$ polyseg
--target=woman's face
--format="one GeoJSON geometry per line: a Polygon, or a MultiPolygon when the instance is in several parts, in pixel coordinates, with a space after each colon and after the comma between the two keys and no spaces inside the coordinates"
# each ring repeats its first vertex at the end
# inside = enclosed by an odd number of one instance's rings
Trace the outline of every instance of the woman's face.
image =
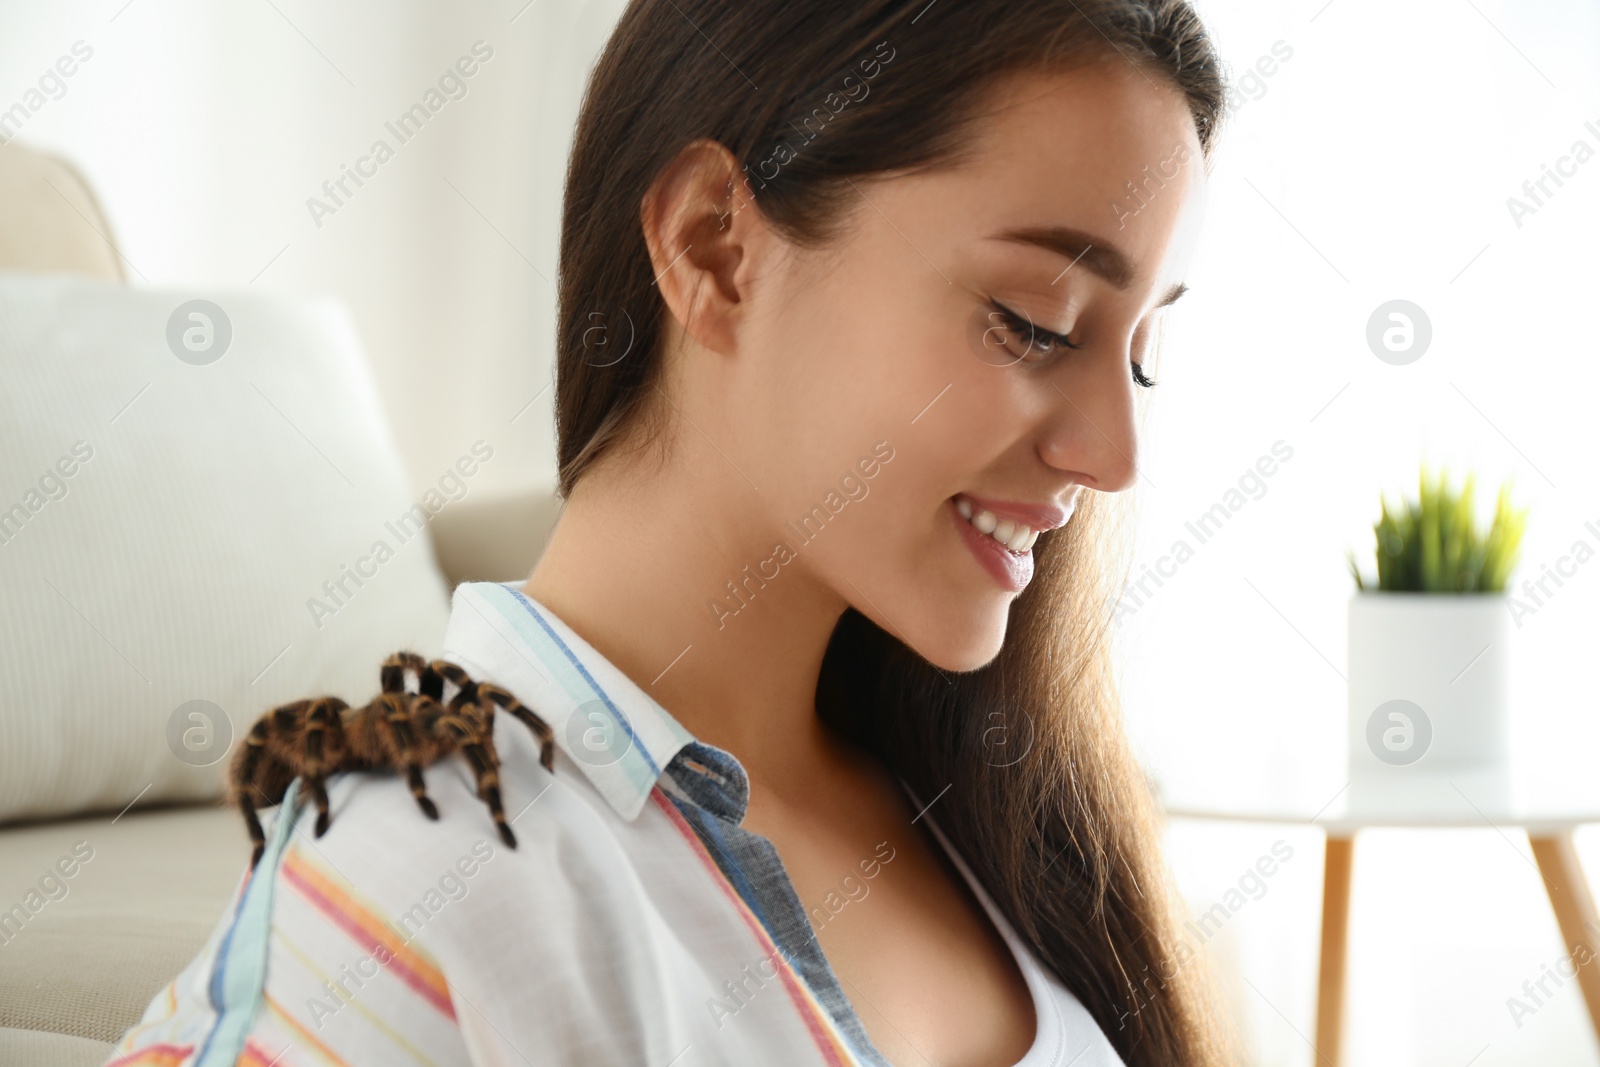
{"type": "Polygon", "coordinates": [[[1202,154],[1186,103],[1178,91],[1117,59],[1068,73],[1017,77],[998,90],[970,161],[938,172],[855,182],[861,198],[839,241],[822,252],[793,252],[756,284],[740,346],[751,353],[726,419],[763,479],[759,521],[793,553],[772,566],[799,567],[936,665],[950,670],[972,670],[990,661],[1002,646],[1010,603],[1032,576],[1032,541],[1067,523],[1083,491],[1121,492],[1137,478],[1134,365],[1144,360],[1157,312],[1181,292],[1177,270],[1203,182],[1202,154]]]}

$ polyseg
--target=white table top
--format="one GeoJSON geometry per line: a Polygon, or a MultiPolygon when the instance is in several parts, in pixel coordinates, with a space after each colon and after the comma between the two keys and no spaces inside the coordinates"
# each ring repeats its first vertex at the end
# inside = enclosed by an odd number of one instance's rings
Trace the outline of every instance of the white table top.
{"type": "Polygon", "coordinates": [[[1519,829],[1538,835],[1557,833],[1587,823],[1600,823],[1600,770],[1584,773],[1445,772],[1410,773],[1415,768],[1395,768],[1395,773],[1371,778],[1340,776],[1338,781],[1273,788],[1240,775],[1226,775],[1206,783],[1168,784],[1157,789],[1157,801],[1169,817],[1315,825],[1335,836],[1347,836],[1360,829],[1386,827],[1519,829]]]}

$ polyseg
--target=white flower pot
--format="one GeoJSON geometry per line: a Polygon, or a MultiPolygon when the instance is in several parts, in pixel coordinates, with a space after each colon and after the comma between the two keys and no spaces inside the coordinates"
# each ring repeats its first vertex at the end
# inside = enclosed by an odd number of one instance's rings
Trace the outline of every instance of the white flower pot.
{"type": "Polygon", "coordinates": [[[1352,779],[1387,779],[1505,770],[1507,762],[1507,713],[1509,701],[1510,618],[1506,598],[1502,593],[1435,594],[1431,593],[1357,592],[1349,606],[1348,669],[1350,767],[1352,779]]]}

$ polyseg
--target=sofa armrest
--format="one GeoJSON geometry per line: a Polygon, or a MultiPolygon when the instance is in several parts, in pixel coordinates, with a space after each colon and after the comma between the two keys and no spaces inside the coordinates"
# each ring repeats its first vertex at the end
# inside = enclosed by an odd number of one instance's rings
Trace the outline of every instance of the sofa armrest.
{"type": "Polygon", "coordinates": [[[0,215],[0,269],[36,273],[59,272],[87,275],[113,282],[126,282],[126,274],[109,224],[93,192],[76,168],[61,158],[26,148],[13,141],[0,143],[0,215]]]}
{"type": "Polygon", "coordinates": [[[452,586],[461,582],[479,580],[506,581],[527,576],[541,554],[564,504],[552,489],[537,489],[491,496],[469,496],[442,509],[430,522],[438,564],[452,586]]]}

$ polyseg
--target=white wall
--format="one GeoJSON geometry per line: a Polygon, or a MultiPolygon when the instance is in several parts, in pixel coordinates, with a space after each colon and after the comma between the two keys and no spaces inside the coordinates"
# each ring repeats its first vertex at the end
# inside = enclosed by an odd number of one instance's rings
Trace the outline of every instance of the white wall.
{"type": "MultiPolygon", "coordinates": [[[[1517,227],[1505,202],[1581,138],[1600,151],[1600,13],[1591,2],[1510,3],[1506,0],[1216,0],[1203,6],[1230,63],[1241,73],[1280,40],[1293,52],[1234,114],[1213,179],[1206,229],[1184,300],[1174,308],[1153,395],[1134,577],[1185,537],[1197,551],[1121,625],[1124,689],[1139,751],[1174,793],[1254,780],[1293,797],[1331,799],[1344,782],[1347,546],[1370,559],[1379,492],[1413,493],[1420,459],[1477,471],[1485,518],[1501,479],[1513,474],[1515,501],[1532,507],[1517,584],[1585,539],[1600,550],[1600,484],[1593,438],[1600,372],[1593,329],[1600,225],[1600,154],[1517,227]],[[1420,304],[1433,323],[1431,349],[1407,367],[1381,363],[1364,341],[1368,315],[1394,297],[1420,304]],[[1184,529],[1280,439],[1294,453],[1218,534],[1202,545],[1184,529]]],[[[1522,834],[1487,828],[1439,833],[1385,832],[1362,835],[1356,847],[1348,1048],[1354,1064],[1488,1065],[1600,1062],[1574,982],[1518,1028],[1505,1004],[1562,949],[1522,834]]],[[[1280,837],[1296,856],[1215,943],[1256,987],[1242,990],[1260,1063],[1310,1065],[1321,843],[1315,830],[1174,823],[1168,840],[1190,903],[1206,909],[1280,837]]],[[[1600,619],[1600,562],[1590,562],[1514,632],[1514,742],[1530,779],[1566,773],[1591,780],[1600,742],[1600,695],[1590,682],[1600,619]]],[[[1600,873],[1600,844],[1588,830],[1578,839],[1593,878],[1600,873]]]]}
{"type": "MultiPolygon", "coordinates": [[[[1593,239],[1600,234],[1600,155],[1518,228],[1504,202],[1581,137],[1600,151],[1600,13],[1589,3],[1477,5],[1559,87],[1553,89],[1470,4],[1335,1],[1310,23],[1320,4],[1231,3],[1208,5],[1230,63],[1243,70],[1281,39],[1294,54],[1233,117],[1211,185],[1211,205],[1186,299],[1172,310],[1150,422],[1135,578],[1185,537],[1198,549],[1151,598],[1129,597],[1123,630],[1131,645],[1159,649],[1161,671],[1129,667],[1129,697],[1150,709],[1184,703],[1207,714],[1152,715],[1143,744],[1157,764],[1183,765],[1198,746],[1257,774],[1300,777],[1309,742],[1336,764],[1342,742],[1343,682],[1345,602],[1353,588],[1343,553],[1355,547],[1371,573],[1372,532],[1380,492],[1414,494],[1421,459],[1476,471],[1485,519],[1501,479],[1514,474],[1514,501],[1532,506],[1519,581],[1566,552],[1600,514],[1600,483],[1590,439],[1600,381],[1591,307],[1600,272],[1593,239]],[[1432,346],[1418,362],[1396,367],[1376,359],[1364,340],[1368,315],[1393,297],[1418,303],[1432,320],[1432,346]],[[1294,454],[1222,531],[1202,545],[1184,530],[1280,439],[1294,454]]],[[[1600,564],[1580,571],[1516,631],[1523,743],[1531,756],[1553,755],[1549,741],[1577,730],[1593,745],[1600,697],[1580,689],[1578,669],[1599,633],[1600,564]]]]}
{"type": "Polygon", "coordinates": [[[562,175],[584,76],[622,6],[618,3],[310,3],[141,0],[75,5],[41,5],[7,1],[0,6],[0,108],[10,107],[79,39],[94,54],[16,134],[19,142],[63,153],[78,163],[103,199],[135,284],[252,288],[291,293],[332,292],[351,304],[419,492],[482,436],[497,448],[480,486],[490,493],[554,483],[551,392],[525,407],[550,382],[555,265],[562,175]],[[415,102],[479,39],[494,53],[411,141],[403,144],[383,126],[415,102]],[[332,215],[315,220],[306,203],[383,138],[396,153],[332,215]]]}

